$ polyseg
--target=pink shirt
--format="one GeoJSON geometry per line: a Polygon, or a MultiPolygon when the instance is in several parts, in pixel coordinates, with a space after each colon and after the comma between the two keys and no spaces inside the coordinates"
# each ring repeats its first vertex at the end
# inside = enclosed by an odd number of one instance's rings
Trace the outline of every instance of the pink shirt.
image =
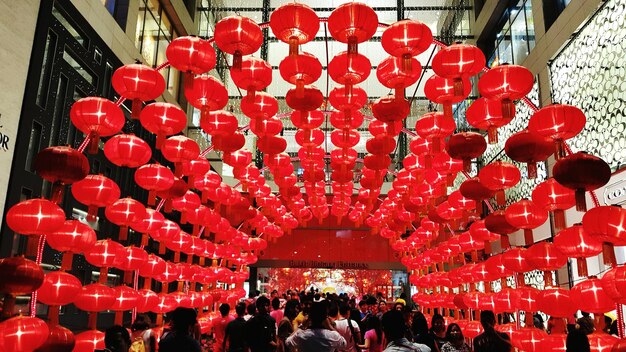
{"type": "Polygon", "coordinates": [[[280,310],[274,310],[270,312],[270,316],[275,319],[277,326],[283,318],[284,317],[284,313],[282,309],[278,309],[280,310]]]}
{"type": "Polygon", "coordinates": [[[221,317],[215,320],[213,327],[214,331],[215,342],[214,349],[215,352],[223,352],[222,346],[223,344],[225,334],[225,330],[228,323],[236,319],[230,315],[226,317],[221,317]]]}
{"type": "Polygon", "coordinates": [[[368,352],[381,352],[381,345],[379,340],[378,342],[378,338],[375,330],[374,329],[370,329],[365,333],[364,337],[365,339],[369,339],[370,343],[369,347],[368,352]]]}

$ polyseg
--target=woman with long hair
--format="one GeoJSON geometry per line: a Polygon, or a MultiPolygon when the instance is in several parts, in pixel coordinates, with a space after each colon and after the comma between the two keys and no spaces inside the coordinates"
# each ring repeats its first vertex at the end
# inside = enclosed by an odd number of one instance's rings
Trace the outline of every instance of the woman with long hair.
{"type": "Polygon", "coordinates": [[[278,322],[277,327],[277,333],[278,343],[277,352],[288,352],[291,350],[285,345],[285,341],[294,331],[293,326],[293,322],[297,316],[300,310],[300,302],[296,299],[290,299],[285,306],[283,318],[278,322]]]}
{"type": "Polygon", "coordinates": [[[448,341],[441,346],[441,352],[470,352],[471,350],[469,346],[465,341],[460,327],[457,323],[453,323],[448,326],[446,333],[446,340],[448,341]]]}
{"type": "Polygon", "coordinates": [[[381,352],[382,348],[382,329],[380,320],[377,316],[373,316],[368,319],[366,327],[366,331],[364,337],[364,344],[357,346],[363,350],[369,352],[381,352]]]}
{"type": "Polygon", "coordinates": [[[132,344],[143,344],[144,348],[146,352],[152,352],[156,351],[156,338],[154,334],[151,329],[151,320],[147,315],[139,314],[131,326],[131,340],[132,344]]]}

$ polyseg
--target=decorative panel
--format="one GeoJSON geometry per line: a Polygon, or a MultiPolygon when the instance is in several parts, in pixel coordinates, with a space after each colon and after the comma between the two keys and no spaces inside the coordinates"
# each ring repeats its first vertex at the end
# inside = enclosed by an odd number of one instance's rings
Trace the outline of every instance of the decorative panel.
{"type": "Polygon", "coordinates": [[[626,0],[610,0],[605,3],[576,36],[557,56],[550,65],[550,73],[553,102],[575,105],[583,110],[587,118],[586,128],[577,136],[568,143],[574,152],[583,150],[601,157],[615,170],[626,161],[626,0]]]}

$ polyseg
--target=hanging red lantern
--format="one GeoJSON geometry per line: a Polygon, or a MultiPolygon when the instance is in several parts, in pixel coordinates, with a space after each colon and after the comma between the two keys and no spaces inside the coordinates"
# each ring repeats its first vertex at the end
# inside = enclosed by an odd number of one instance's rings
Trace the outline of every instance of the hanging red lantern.
{"type": "Polygon", "coordinates": [[[247,91],[246,99],[254,100],[255,96],[255,92],[260,91],[264,89],[272,83],[272,68],[267,62],[261,59],[253,57],[247,57],[242,60],[241,66],[238,69],[234,68],[230,70],[230,75],[233,82],[236,86],[247,91]]]}
{"type": "Polygon", "coordinates": [[[146,106],[142,111],[140,115],[140,122],[144,128],[157,136],[156,143],[156,149],[160,149],[167,136],[178,134],[187,126],[187,118],[185,112],[181,109],[173,104],[161,102],[156,102],[146,106]]]}
{"type": "Polygon", "coordinates": [[[559,231],[565,228],[565,218],[564,211],[574,206],[576,201],[575,200],[574,191],[561,185],[554,178],[550,178],[536,186],[532,193],[532,199],[534,203],[553,213],[555,230],[559,231]]]}
{"type": "Polygon", "coordinates": [[[72,266],[73,253],[81,254],[91,249],[97,239],[95,231],[89,226],[77,220],[67,220],[60,228],[53,232],[48,234],[46,239],[50,247],[58,251],[65,252],[63,256],[61,267],[62,270],[71,270],[72,266]]]}
{"type": "Polygon", "coordinates": [[[123,198],[116,201],[112,204],[106,207],[105,214],[108,220],[120,227],[119,236],[119,241],[124,241],[127,239],[128,227],[133,224],[144,219],[146,215],[145,207],[139,202],[129,197],[123,198]]]}
{"type": "MultiPolygon", "coordinates": [[[[52,306],[60,306],[69,304],[73,302],[80,291],[82,287],[80,280],[71,274],[61,271],[54,271],[46,274],[43,283],[39,289],[37,299],[43,303],[52,306]]],[[[51,306],[49,313],[51,315],[52,308],[51,306]]]]}
{"type": "Polygon", "coordinates": [[[552,104],[541,109],[533,113],[528,123],[528,128],[531,132],[542,136],[551,140],[555,147],[554,155],[557,160],[565,155],[565,140],[569,139],[579,134],[583,129],[586,122],[586,118],[583,112],[576,107],[570,105],[558,104],[552,104]]]}
{"type": "MultiPolygon", "coordinates": [[[[161,258],[153,254],[149,254],[147,260],[139,269],[139,274],[145,278],[153,278],[157,276],[166,269],[166,262],[161,258]]],[[[145,285],[149,287],[149,285],[145,285]]]]}
{"type": "Polygon", "coordinates": [[[467,108],[466,115],[467,122],[474,127],[483,130],[487,130],[489,143],[493,144],[498,142],[498,136],[497,129],[509,123],[513,118],[515,114],[515,105],[511,104],[506,107],[507,111],[503,111],[503,106],[499,101],[489,100],[483,97],[476,100],[467,108]]]}
{"type": "Polygon", "coordinates": [[[256,135],[260,137],[267,135],[278,135],[282,131],[283,127],[282,121],[280,119],[273,117],[266,119],[255,119],[251,121],[250,126],[250,130],[256,135]]]}
{"type": "Polygon", "coordinates": [[[93,97],[81,98],[73,104],[70,111],[70,118],[75,127],[90,138],[89,146],[88,150],[90,154],[96,154],[98,151],[100,137],[104,137],[114,135],[121,131],[125,123],[125,118],[124,114],[119,106],[105,98],[93,97]]]}
{"type": "Polygon", "coordinates": [[[348,2],[337,7],[333,10],[328,18],[328,29],[332,37],[339,42],[348,44],[348,54],[357,54],[358,50],[358,44],[367,41],[373,37],[378,27],[378,17],[376,13],[372,8],[365,4],[360,2],[348,2]]]}
{"type": "MultiPolygon", "coordinates": [[[[620,341],[618,337],[610,335],[606,333],[602,332],[597,332],[597,331],[587,336],[588,337],[591,351],[595,352],[614,351],[614,346],[620,341]]],[[[598,315],[599,317],[603,317],[603,315],[598,315]]],[[[604,321],[602,319],[602,324],[604,321]]]]}
{"type": "Polygon", "coordinates": [[[279,63],[279,71],[282,78],[287,82],[296,85],[296,94],[303,94],[305,85],[309,85],[314,83],[321,77],[322,71],[322,66],[317,57],[311,54],[303,52],[303,53],[287,56],[279,63]]]}
{"type": "Polygon", "coordinates": [[[137,299],[136,308],[138,312],[145,312],[152,311],[159,303],[159,298],[157,294],[149,289],[142,289],[137,291],[137,299]]]}
{"type": "Polygon", "coordinates": [[[433,71],[439,76],[446,78],[453,79],[455,95],[462,95],[463,90],[462,79],[471,77],[481,72],[485,66],[486,60],[481,50],[475,46],[466,44],[456,43],[441,49],[437,52],[432,61],[433,71]]]}
{"type": "Polygon", "coordinates": [[[488,215],[485,219],[485,227],[490,231],[501,235],[501,247],[506,248],[510,247],[508,235],[515,232],[519,229],[508,222],[506,218],[505,212],[502,210],[498,210],[488,215]]]}
{"type": "Polygon", "coordinates": [[[511,276],[515,273],[503,264],[503,254],[495,255],[488,258],[485,262],[485,266],[487,270],[492,275],[496,277],[501,278],[511,276]]]}
{"type": "Polygon", "coordinates": [[[507,119],[514,117],[508,114],[512,111],[510,107],[514,100],[520,99],[527,95],[532,90],[534,81],[534,76],[527,68],[517,65],[502,64],[489,70],[480,77],[478,84],[479,91],[482,96],[490,100],[496,100],[500,102],[502,106],[502,118],[507,119]]]}
{"type": "Polygon", "coordinates": [[[583,217],[582,221],[584,230],[591,236],[597,240],[605,242],[603,249],[603,257],[606,265],[616,266],[616,261],[613,246],[616,245],[621,246],[626,244],[626,210],[618,206],[599,206],[587,211],[583,217]]]}
{"type": "Polygon", "coordinates": [[[131,117],[135,119],[139,118],[142,106],[142,102],[154,100],[160,96],[165,89],[165,81],[162,75],[156,69],[140,64],[129,64],[116,69],[111,79],[111,83],[116,92],[126,99],[132,100],[132,104],[131,117]]]}
{"type": "Polygon", "coordinates": [[[3,307],[2,318],[10,317],[13,313],[15,302],[15,296],[29,294],[37,289],[42,285],[44,278],[44,274],[39,265],[32,261],[21,257],[12,257],[0,259],[0,274],[3,279],[0,283],[0,293],[5,293],[3,307]]]}
{"type": "Polygon", "coordinates": [[[522,273],[527,272],[533,270],[533,269],[527,261],[526,259],[527,255],[524,253],[528,250],[520,246],[515,248],[511,248],[502,254],[503,258],[502,259],[503,265],[507,268],[517,273],[522,273]]]}
{"type": "Polygon", "coordinates": [[[116,256],[125,248],[117,242],[108,239],[106,240],[100,240],[95,243],[90,251],[85,253],[85,259],[91,264],[101,268],[99,280],[100,284],[108,281],[108,268],[114,265],[116,256]]]}
{"type": "Polygon", "coordinates": [[[123,311],[127,311],[133,309],[137,304],[139,297],[138,291],[127,286],[123,285],[121,286],[116,286],[112,288],[115,300],[113,304],[109,309],[116,311],[114,323],[117,325],[121,325],[122,321],[122,315],[123,311]]]}
{"type": "Polygon", "coordinates": [[[174,183],[174,175],[170,169],[164,166],[157,164],[147,164],[140,167],[135,171],[134,178],[135,182],[141,187],[149,191],[147,204],[151,206],[155,205],[156,191],[163,191],[169,189],[174,183]]]}
{"type": "Polygon", "coordinates": [[[285,139],[278,136],[273,136],[269,135],[267,136],[261,137],[257,139],[257,148],[264,153],[273,154],[277,154],[281,153],[285,151],[287,147],[287,143],[285,139]]]}
{"type": "Polygon", "coordinates": [[[559,250],[554,244],[546,242],[540,242],[529,247],[525,254],[527,263],[534,269],[544,271],[544,282],[545,286],[552,286],[553,284],[551,271],[555,271],[564,266],[567,262],[568,257],[559,251],[559,250]]]}
{"type": "Polygon", "coordinates": [[[236,15],[226,17],[222,19],[215,24],[214,36],[215,42],[219,49],[229,54],[233,55],[233,60],[232,67],[236,70],[241,70],[242,66],[242,56],[252,54],[259,50],[263,41],[263,34],[261,29],[258,24],[251,19],[243,16],[236,15]]]}
{"type": "Polygon", "coordinates": [[[487,147],[487,144],[483,136],[477,133],[471,132],[462,132],[451,135],[446,144],[446,150],[451,158],[463,160],[464,170],[467,172],[471,171],[471,159],[480,157],[485,151],[487,147]]]}
{"type": "Polygon", "coordinates": [[[60,325],[56,325],[49,322],[48,327],[49,333],[47,339],[44,344],[39,347],[36,351],[41,352],[48,352],[52,351],[65,352],[73,351],[75,344],[75,337],[73,333],[68,329],[60,325]]]}
{"type": "Polygon", "coordinates": [[[269,24],[273,34],[280,40],[289,44],[289,56],[298,54],[298,46],[306,43],[314,39],[318,32],[320,25],[320,21],[315,11],[305,4],[297,3],[285,3],[277,8],[271,13],[269,24]]]}
{"type": "Polygon", "coordinates": [[[459,188],[459,190],[464,197],[477,201],[481,201],[493,197],[496,192],[484,186],[480,181],[478,177],[474,177],[468,179],[463,182],[459,188]]]}
{"type": "Polygon", "coordinates": [[[104,144],[104,153],[108,160],[118,166],[123,167],[136,168],[145,164],[149,161],[152,156],[152,151],[149,145],[139,137],[131,134],[119,134],[112,137],[104,144]]]}
{"type": "Polygon", "coordinates": [[[386,87],[395,90],[394,94],[396,99],[405,98],[405,89],[414,84],[418,81],[421,75],[422,69],[421,65],[417,59],[410,57],[406,60],[412,61],[409,65],[410,69],[403,69],[403,65],[406,64],[404,59],[398,57],[390,56],[380,62],[376,70],[376,74],[378,81],[386,87]]]}
{"type": "Polygon", "coordinates": [[[243,149],[228,153],[223,154],[222,158],[225,163],[235,168],[235,169],[240,168],[244,168],[248,166],[252,161],[252,153],[246,149],[243,149]]]}
{"type": "MultiPolygon", "coordinates": [[[[593,277],[591,277],[586,280],[578,283],[571,288],[570,295],[575,307],[583,311],[593,313],[602,319],[604,313],[609,312],[615,309],[616,303],[605,293],[600,279],[593,277]]],[[[597,323],[599,324],[603,322],[603,320],[597,319],[597,323]]]]}
{"type": "Polygon", "coordinates": [[[412,71],[412,62],[411,58],[420,54],[429,48],[433,41],[432,32],[428,26],[416,20],[408,19],[403,19],[392,24],[383,31],[381,39],[381,44],[384,50],[391,55],[403,59],[402,68],[403,71],[412,71]]]}
{"type": "Polygon", "coordinates": [[[107,206],[113,203],[120,198],[120,190],[118,186],[113,180],[101,175],[89,175],[84,179],[73,184],[72,189],[72,194],[77,201],[88,206],[88,210],[87,221],[95,221],[96,219],[98,208],[107,206]]]}
{"type": "Polygon", "coordinates": [[[626,267],[622,266],[616,266],[605,272],[600,281],[605,293],[613,300],[618,304],[622,304],[626,299],[624,296],[624,289],[626,281],[626,267]]]}
{"type": "Polygon", "coordinates": [[[578,308],[573,301],[570,294],[570,290],[559,288],[548,288],[543,291],[538,300],[538,309],[544,313],[559,318],[563,318],[571,316],[578,310],[578,308]]]}
{"type": "Polygon", "coordinates": [[[43,345],[48,338],[49,330],[47,324],[42,320],[37,318],[20,315],[4,321],[0,324],[0,347],[4,347],[12,351],[33,351],[43,345]]]}
{"type": "Polygon", "coordinates": [[[441,151],[441,141],[453,133],[456,128],[456,123],[451,117],[447,117],[442,113],[436,112],[433,112],[422,115],[417,121],[415,127],[417,134],[423,138],[428,139],[431,143],[431,151],[435,153],[441,151]]]}
{"type": "Polygon", "coordinates": [[[201,200],[199,196],[195,193],[191,191],[187,191],[183,196],[172,199],[172,204],[173,208],[181,212],[181,216],[180,223],[183,224],[187,223],[187,213],[193,211],[201,206],[201,200]]]}
{"type": "MultiPolygon", "coordinates": [[[[326,118],[323,112],[318,110],[314,110],[310,111],[293,111],[290,116],[290,118],[295,127],[303,129],[310,129],[319,128],[324,122],[326,118]]],[[[333,90],[330,94],[332,95],[333,90]]],[[[330,95],[329,98],[330,101],[330,95]]],[[[340,127],[334,126],[340,128],[340,127]]]]}
{"type": "Polygon", "coordinates": [[[368,58],[364,55],[358,53],[350,54],[347,52],[341,52],[333,57],[333,58],[328,65],[328,73],[333,81],[334,81],[345,86],[346,95],[351,95],[352,86],[365,81],[371,72],[372,66],[368,58]]]}
{"type": "Polygon", "coordinates": [[[540,226],[546,222],[548,218],[548,214],[544,209],[527,199],[523,199],[508,206],[505,212],[506,221],[513,226],[524,230],[525,245],[530,245],[534,243],[534,240],[532,230],[540,226]]]}
{"type": "Polygon", "coordinates": [[[554,179],[560,184],[568,188],[575,190],[576,208],[579,211],[587,211],[585,194],[607,184],[611,177],[611,168],[603,159],[584,152],[579,152],[559,159],[553,167],[553,171],[554,179]]]}
{"type": "Polygon", "coordinates": [[[209,112],[222,109],[228,104],[228,92],[224,85],[215,77],[208,75],[200,75],[193,78],[189,83],[185,85],[184,94],[189,104],[200,110],[201,114],[201,119],[205,118],[209,112]]]}
{"type": "MultiPolygon", "coordinates": [[[[362,124],[364,120],[364,116],[360,111],[356,110],[345,110],[331,113],[329,120],[330,120],[332,126],[340,129],[345,128],[351,129],[355,129],[359,128],[362,124]]],[[[356,90],[353,90],[352,98],[354,98],[356,90]]],[[[338,90],[342,90],[340,87],[338,90]]],[[[334,90],[330,92],[332,93],[334,90]]]]}
{"type": "Polygon", "coordinates": [[[519,169],[514,165],[510,163],[501,161],[496,161],[487,165],[480,170],[478,176],[481,183],[486,187],[492,190],[496,191],[496,199],[499,205],[505,205],[505,197],[504,190],[513,187],[519,183],[521,176],[519,169]]]}
{"type": "Polygon", "coordinates": [[[171,66],[180,71],[193,74],[201,74],[206,73],[214,68],[216,64],[216,53],[211,43],[207,40],[194,36],[182,36],[173,39],[166,48],[166,56],[168,61],[171,66]]]}
{"type": "MultiPolygon", "coordinates": [[[[65,220],[65,213],[57,204],[42,198],[40,199],[31,199],[19,202],[11,207],[6,214],[6,222],[10,229],[19,234],[26,235],[45,235],[59,229],[63,224],[65,220]]],[[[28,254],[33,256],[36,252],[35,248],[37,242],[33,236],[29,240],[28,254]]]]}
{"type": "Polygon", "coordinates": [[[312,85],[306,85],[303,89],[302,94],[299,94],[295,89],[291,89],[287,92],[285,97],[285,101],[289,107],[295,110],[308,111],[316,110],[318,108],[322,105],[324,101],[324,97],[321,91],[316,87],[312,85]]]}
{"type": "Polygon", "coordinates": [[[90,168],[89,163],[85,155],[70,147],[58,146],[42,149],[34,159],[34,168],[41,177],[53,184],[50,199],[55,203],[60,204],[63,198],[65,185],[72,184],[85,178],[89,173],[90,168]]]}
{"type": "Polygon", "coordinates": [[[88,327],[93,330],[96,327],[97,315],[98,312],[110,309],[115,304],[115,292],[110,288],[100,283],[94,283],[82,287],[81,291],[75,296],[74,305],[80,309],[89,312],[89,318],[88,327]]]}
{"type": "Polygon", "coordinates": [[[544,342],[548,335],[544,330],[530,326],[526,326],[517,330],[512,333],[511,340],[513,345],[521,350],[529,352],[536,352],[543,351],[545,347],[545,343],[544,342]]]}
{"type": "Polygon", "coordinates": [[[478,241],[484,241],[485,254],[491,254],[491,245],[488,243],[500,239],[500,236],[497,234],[488,230],[485,225],[485,220],[478,220],[473,223],[469,226],[469,231],[473,238],[474,238],[478,241]]]}
{"type": "Polygon", "coordinates": [[[539,299],[542,293],[542,291],[535,288],[531,286],[522,286],[515,289],[519,294],[520,299],[519,299],[517,308],[526,312],[534,312],[539,311],[539,299]]]}
{"type": "Polygon", "coordinates": [[[133,246],[123,247],[117,254],[116,259],[113,266],[125,272],[124,279],[124,283],[130,283],[132,279],[132,271],[139,270],[148,260],[148,253],[144,250],[138,247],[133,246]]]}
{"type": "Polygon", "coordinates": [[[376,120],[371,120],[368,126],[368,131],[374,136],[385,134],[392,136],[398,136],[402,131],[404,127],[402,121],[389,122],[389,123],[376,120]]]}
{"type": "Polygon", "coordinates": [[[200,177],[210,171],[211,166],[208,160],[204,156],[199,156],[198,158],[191,160],[183,162],[181,166],[182,168],[182,175],[187,176],[189,186],[192,187],[194,183],[196,177],[200,177]]]}
{"type": "MultiPolygon", "coordinates": [[[[202,130],[213,137],[221,135],[231,135],[238,130],[238,121],[234,114],[230,112],[222,110],[218,110],[216,111],[212,111],[201,118],[200,123],[202,130]]],[[[256,101],[262,99],[261,95],[266,93],[259,93],[256,97],[256,101]]],[[[242,100],[242,107],[246,101],[248,100],[242,100]]],[[[241,110],[246,114],[247,114],[247,111],[241,110]]],[[[256,109],[253,113],[257,113],[256,109]]],[[[276,109],[277,111],[277,104],[276,109]]]]}
{"type": "Polygon", "coordinates": [[[159,254],[165,254],[165,242],[169,241],[179,234],[181,230],[178,224],[166,219],[160,229],[150,235],[154,240],[160,242],[159,254]]]}
{"type": "Polygon", "coordinates": [[[77,334],[75,337],[75,346],[72,352],[92,352],[92,351],[105,349],[105,344],[104,340],[105,336],[105,333],[94,329],[77,334]]]}
{"type": "Polygon", "coordinates": [[[452,105],[460,102],[467,98],[471,91],[472,87],[470,81],[466,78],[462,79],[461,83],[462,85],[462,89],[461,94],[456,94],[454,79],[444,78],[433,74],[426,82],[424,86],[424,94],[426,95],[427,99],[437,104],[442,104],[444,115],[448,118],[452,119],[453,117],[452,105]]]}
{"type": "Polygon", "coordinates": [[[184,136],[179,135],[168,138],[164,143],[161,150],[164,157],[171,162],[175,163],[175,176],[180,177],[182,174],[182,164],[194,160],[198,158],[200,154],[200,149],[198,145],[194,140],[184,136]]]}
{"type": "Polygon", "coordinates": [[[410,107],[408,103],[405,99],[397,99],[392,95],[387,95],[389,96],[382,97],[375,101],[371,108],[373,114],[375,118],[383,122],[390,122],[399,121],[405,119],[409,115],[410,111],[410,107]]]}
{"type": "Polygon", "coordinates": [[[569,257],[577,259],[578,269],[578,275],[585,277],[587,276],[587,267],[586,258],[595,256],[601,253],[603,249],[601,242],[596,240],[584,230],[582,225],[578,224],[560,231],[553,239],[555,246],[560,252],[569,257]]]}
{"type": "Polygon", "coordinates": [[[503,288],[501,291],[497,292],[494,296],[495,309],[494,311],[498,313],[504,312],[513,313],[517,310],[519,305],[519,301],[521,297],[520,292],[514,289],[507,288],[503,288]]]}
{"type": "Polygon", "coordinates": [[[504,149],[506,154],[513,160],[519,162],[526,163],[527,167],[527,173],[528,177],[533,179],[537,177],[537,165],[536,163],[545,161],[553,152],[552,142],[547,139],[530,132],[529,130],[524,130],[514,134],[507,139],[504,149]]]}

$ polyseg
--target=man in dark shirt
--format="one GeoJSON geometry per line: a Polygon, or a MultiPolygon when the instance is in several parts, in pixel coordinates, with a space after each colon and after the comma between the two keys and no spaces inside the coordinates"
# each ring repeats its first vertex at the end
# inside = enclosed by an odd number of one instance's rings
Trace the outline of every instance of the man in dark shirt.
{"type": "Polygon", "coordinates": [[[476,337],[474,340],[474,352],[510,352],[512,347],[511,348],[510,338],[506,333],[498,332],[494,329],[495,323],[496,322],[494,312],[487,310],[481,312],[480,317],[484,332],[476,337]]]}
{"type": "Polygon", "coordinates": [[[266,296],[261,296],[256,300],[257,314],[246,322],[245,329],[245,339],[247,344],[250,348],[250,352],[272,352],[276,350],[277,343],[276,338],[276,320],[269,315],[270,300],[266,296]]]}
{"type": "Polygon", "coordinates": [[[246,322],[243,317],[246,311],[246,306],[243,302],[236,305],[235,310],[237,315],[236,319],[232,321],[226,326],[224,339],[223,344],[223,351],[234,352],[243,352],[247,351],[247,347],[244,336],[246,322]],[[228,340],[228,347],[230,348],[226,349],[226,344],[228,340]]]}
{"type": "Polygon", "coordinates": [[[159,343],[159,351],[164,352],[175,352],[179,351],[196,352],[201,352],[201,346],[190,334],[190,329],[196,323],[197,313],[192,309],[179,307],[169,314],[171,315],[172,327],[172,331],[163,336],[162,337],[159,343]]]}

